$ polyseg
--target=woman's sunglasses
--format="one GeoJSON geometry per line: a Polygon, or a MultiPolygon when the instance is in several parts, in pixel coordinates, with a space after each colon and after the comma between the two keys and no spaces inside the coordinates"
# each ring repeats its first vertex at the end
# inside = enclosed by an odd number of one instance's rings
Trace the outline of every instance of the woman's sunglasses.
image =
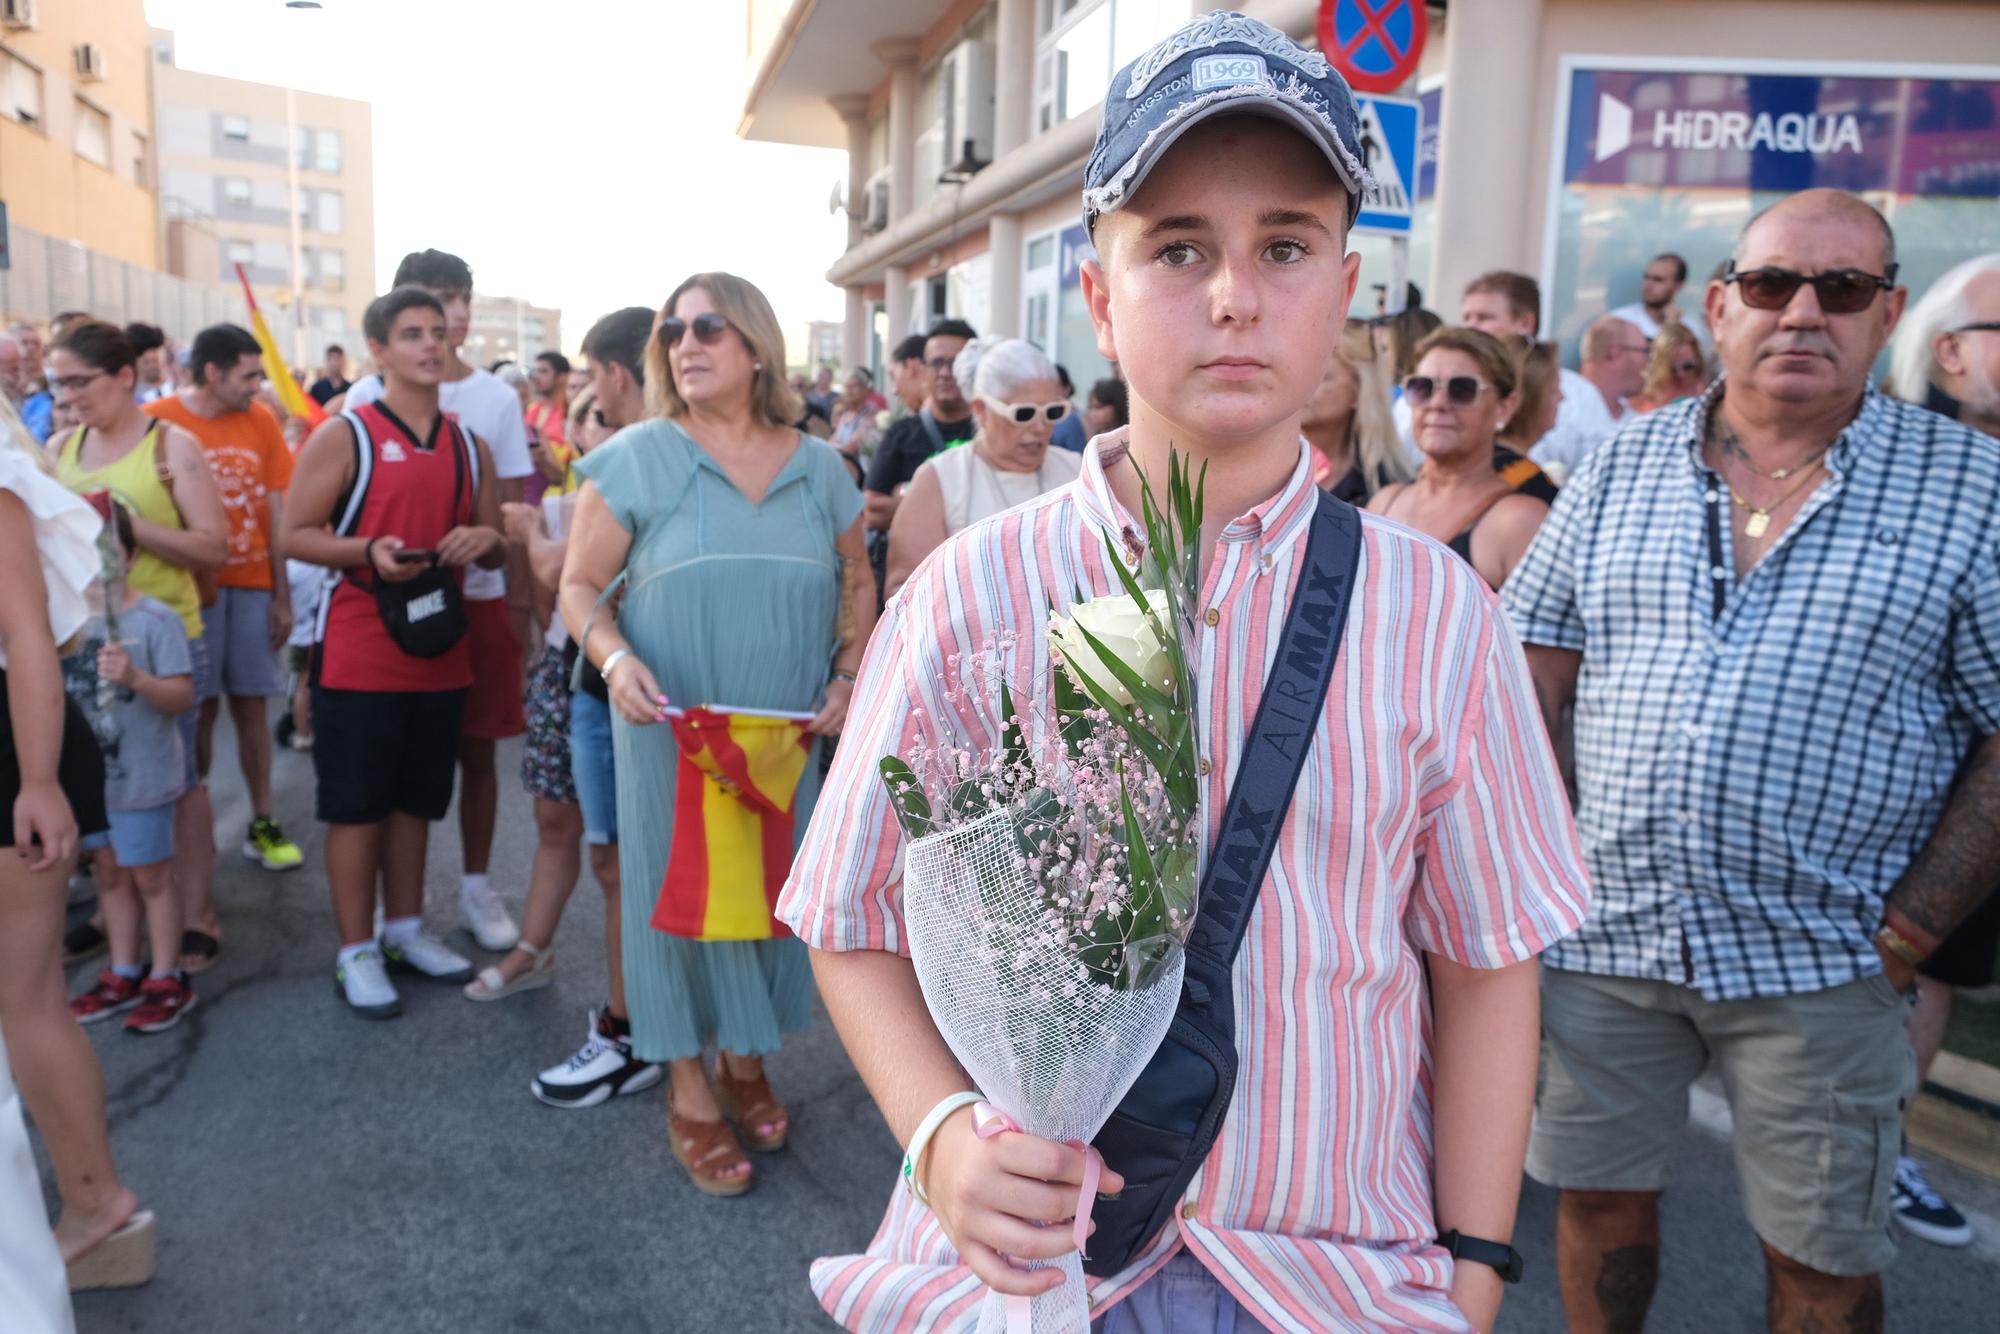
{"type": "Polygon", "coordinates": [[[1763,310],[1782,310],[1788,306],[1802,285],[1812,285],[1819,307],[1827,314],[1852,314],[1868,309],[1880,291],[1893,289],[1898,266],[1891,263],[1883,276],[1855,269],[1834,269],[1811,275],[1773,266],[1738,272],[1732,260],[1721,281],[1735,284],[1746,306],[1763,310]]]}
{"type": "Polygon", "coordinates": [[[1486,386],[1477,378],[1470,376],[1454,376],[1441,382],[1429,376],[1414,375],[1404,381],[1404,393],[1414,407],[1421,408],[1430,402],[1435,394],[1442,391],[1450,405],[1458,408],[1472,405],[1486,386]]]}
{"type": "Polygon", "coordinates": [[[1066,401],[1060,401],[1037,406],[1032,404],[1008,404],[992,398],[984,398],[989,407],[1017,425],[1026,425],[1034,421],[1038,414],[1044,416],[1052,424],[1063,420],[1072,409],[1072,404],[1066,401]]]}
{"type": "Polygon", "coordinates": [[[690,328],[701,345],[710,346],[718,342],[730,327],[724,316],[714,312],[705,312],[696,316],[690,321],[675,317],[666,318],[657,326],[657,335],[666,348],[678,346],[690,328]]]}

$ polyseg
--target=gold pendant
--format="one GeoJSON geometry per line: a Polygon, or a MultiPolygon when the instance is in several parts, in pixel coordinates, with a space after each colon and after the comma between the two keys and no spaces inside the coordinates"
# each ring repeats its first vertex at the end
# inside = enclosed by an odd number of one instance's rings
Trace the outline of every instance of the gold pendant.
{"type": "Polygon", "coordinates": [[[1764,536],[1770,526],[1771,516],[1768,511],[1756,510],[1751,512],[1745,526],[1745,536],[1750,539],[1758,539],[1764,536]]]}

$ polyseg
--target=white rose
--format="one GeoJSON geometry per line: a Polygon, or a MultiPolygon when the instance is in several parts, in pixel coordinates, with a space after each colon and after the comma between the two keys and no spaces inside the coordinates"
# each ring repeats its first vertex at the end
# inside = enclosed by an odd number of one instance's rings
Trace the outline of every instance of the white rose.
{"type": "MultiPolygon", "coordinates": [[[[1130,692],[1118,681],[1078,630],[1078,625],[1089,630],[1120,663],[1165,695],[1173,693],[1172,660],[1148,616],[1142,613],[1127,592],[1088,600],[1072,608],[1069,616],[1051,614],[1047,632],[1053,653],[1080,687],[1095,686],[1098,692],[1128,707],[1135,702],[1130,692]]],[[[1164,624],[1170,615],[1167,597],[1163,590],[1147,590],[1148,600],[1164,624]]]]}

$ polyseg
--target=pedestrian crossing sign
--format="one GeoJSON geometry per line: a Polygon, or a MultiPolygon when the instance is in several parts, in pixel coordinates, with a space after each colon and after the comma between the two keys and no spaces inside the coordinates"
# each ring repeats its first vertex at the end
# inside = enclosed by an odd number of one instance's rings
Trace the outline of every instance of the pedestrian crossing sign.
{"type": "Polygon", "coordinates": [[[1361,160],[1374,182],[1363,198],[1354,232],[1407,237],[1411,230],[1422,114],[1418,100],[1364,95],[1356,98],[1359,123],[1361,160]]]}

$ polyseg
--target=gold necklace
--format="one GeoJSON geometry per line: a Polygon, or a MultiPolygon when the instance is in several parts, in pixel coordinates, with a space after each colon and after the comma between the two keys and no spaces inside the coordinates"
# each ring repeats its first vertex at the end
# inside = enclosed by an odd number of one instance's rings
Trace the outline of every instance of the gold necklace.
{"type": "Polygon", "coordinates": [[[1757,467],[1741,449],[1724,446],[1725,455],[1732,457],[1748,471],[1760,477],[1773,481],[1781,480],[1816,467],[1826,455],[1830,446],[1823,447],[1807,458],[1792,466],[1767,472],[1757,467]]]}
{"type": "MultiPolygon", "coordinates": [[[[1815,479],[1811,475],[1769,504],[1761,507],[1754,505],[1740,493],[1725,476],[1724,480],[1733,501],[1748,513],[1745,529],[1745,537],[1753,540],[1762,538],[1769,529],[1772,521],[1772,511],[1782,506],[1802,491],[1815,479]]],[[[1817,465],[1819,455],[1808,463],[1817,465]]],[[[1798,468],[1806,468],[1809,464],[1801,463],[1798,468]]]]}

